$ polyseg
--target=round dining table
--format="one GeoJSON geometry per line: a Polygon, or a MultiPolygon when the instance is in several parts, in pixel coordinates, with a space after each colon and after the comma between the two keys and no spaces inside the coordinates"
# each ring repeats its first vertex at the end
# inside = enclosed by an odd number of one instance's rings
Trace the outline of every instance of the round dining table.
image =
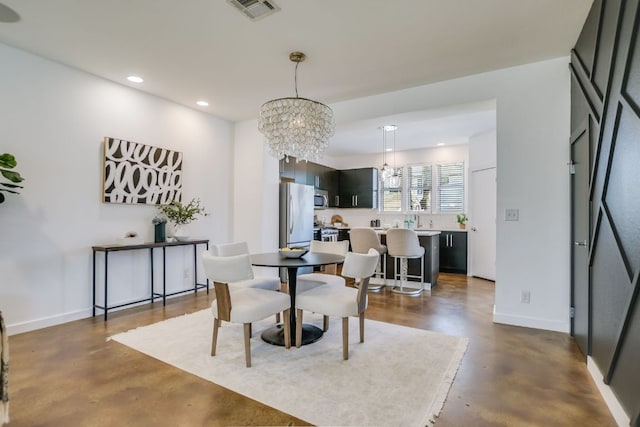
{"type": "MultiPolygon", "coordinates": [[[[296,345],[295,338],[296,315],[295,304],[297,281],[297,273],[299,268],[304,267],[314,267],[332,264],[342,264],[345,258],[341,255],[322,253],[312,253],[310,252],[299,258],[286,258],[278,252],[274,253],[263,253],[251,255],[251,261],[253,266],[286,268],[288,273],[288,285],[291,303],[290,325],[291,337],[291,342],[292,346],[296,345]]],[[[278,324],[265,330],[261,336],[263,340],[271,344],[284,346],[284,328],[282,324],[278,324]]],[[[322,337],[323,333],[322,329],[310,324],[303,324],[302,331],[302,345],[310,344],[318,340],[322,337]]]]}

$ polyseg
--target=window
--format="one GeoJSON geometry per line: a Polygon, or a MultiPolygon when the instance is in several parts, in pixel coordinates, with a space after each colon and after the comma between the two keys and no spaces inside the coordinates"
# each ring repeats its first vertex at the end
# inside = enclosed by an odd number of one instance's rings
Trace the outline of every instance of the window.
{"type": "Polygon", "coordinates": [[[402,200],[403,176],[403,172],[404,168],[395,168],[395,172],[399,175],[400,179],[400,185],[396,187],[389,187],[389,178],[382,180],[382,210],[390,212],[402,212],[402,200]]]}
{"type": "Polygon", "coordinates": [[[454,163],[437,164],[437,177],[438,211],[443,213],[462,212],[464,200],[464,163],[460,162],[454,163]]]}
{"type": "Polygon", "coordinates": [[[430,213],[432,210],[432,165],[422,164],[420,165],[411,165],[407,167],[408,171],[408,189],[405,201],[405,206],[408,211],[421,211],[430,213]]]}

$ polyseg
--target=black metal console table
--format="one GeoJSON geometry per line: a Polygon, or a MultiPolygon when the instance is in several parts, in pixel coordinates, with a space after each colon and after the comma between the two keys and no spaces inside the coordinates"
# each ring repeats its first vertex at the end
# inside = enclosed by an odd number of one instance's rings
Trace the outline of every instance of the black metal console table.
{"type": "Polygon", "coordinates": [[[178,294],[192,291],[197,294],[198,289],[206,288],[207,294],[209,293],[209,281],[207,277],[206,284],[201,284],[197,283],[197,245],[202,244],[206,245],[207,251],[209,248],[209,240],[191,240],[187,241],[166,242],[154,243],[146,243],[130,245],[118,245],[96,246],[92,246],[93,254],[93,315],[95,318],[96,312],[96,308],[103,310],[104,314],[104,320],[107,321],[107,314],[109,310],[148,301],[152,303],[156,297],[162,297],[163,305],[166,305],[166,297],[178,294]],[[107,297],[108,293],[108,256],[110,252],[123,251],[140,250],[148,248],[150,256],[150,276],[151,280],[149,297],[113,306],[109,306],[107,297]],[[194,247],[194,288],[170,293],[166,294],[166,248],[173,246],[185,246],[190,245],[194,247]],[[96,252],[104,252],[104,305],[98,305],[96,301],[96,252]],[[162,293],[155,292],[154,285],[154,263],[153,250],[156,248],[162,248],[163,280],[162,293]]]}

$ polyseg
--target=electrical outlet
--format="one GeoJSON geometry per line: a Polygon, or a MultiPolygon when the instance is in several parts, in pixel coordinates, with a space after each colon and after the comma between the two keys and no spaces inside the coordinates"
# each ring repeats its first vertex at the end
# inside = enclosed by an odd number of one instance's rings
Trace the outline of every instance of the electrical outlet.
{"type": "Polygon", "coordinates": [[[529,304],[530,302],[530,291],[526,290],[523,290],[521,293],[521,303],[529,304]]]}
{"type": "Polygon", "coordinates": [[[518,221],[519,219],[519,209],[506,209],[505,212],[505,220],[508,221],[518,221]]]}

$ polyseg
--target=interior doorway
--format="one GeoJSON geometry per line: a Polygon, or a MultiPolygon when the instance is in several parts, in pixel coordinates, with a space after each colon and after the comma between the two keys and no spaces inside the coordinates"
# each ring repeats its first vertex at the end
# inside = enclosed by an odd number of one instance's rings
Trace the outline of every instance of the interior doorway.
{"type": "Polygon", "coordinates": [[[471,171],[471,208],[469,236],[471,247],[471,275],[477,277],[495,281],[496,271],[496,218],[497,202],[496,179],[496,167],[471,171]]]}

